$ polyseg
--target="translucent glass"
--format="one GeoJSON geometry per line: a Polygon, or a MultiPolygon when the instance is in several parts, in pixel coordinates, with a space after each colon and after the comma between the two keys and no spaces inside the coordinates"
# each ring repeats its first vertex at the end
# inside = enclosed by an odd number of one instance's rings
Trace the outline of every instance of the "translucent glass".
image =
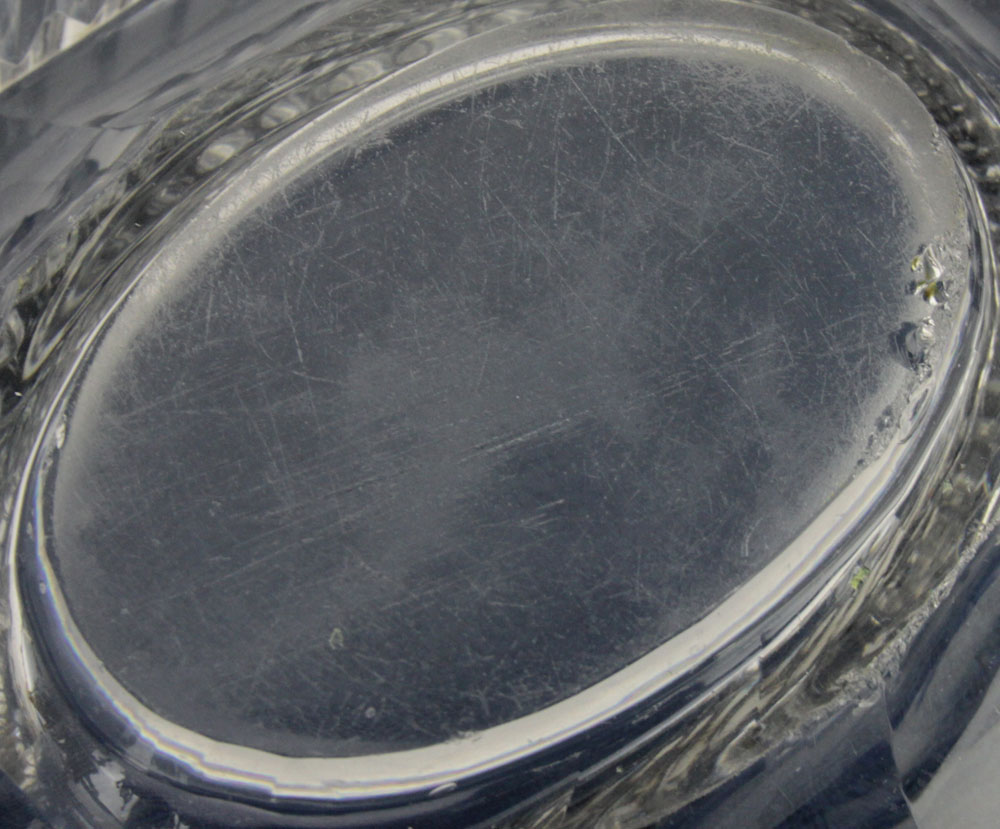
{"type": "Polygon", "coordinates": [[[997,662],[993,526],[996,434],[994,220],[1000,175],[993,12],[975,5],[613,1],[599,2],[245,4],[239,8],[142,3],[12,84],[0,97],[2,443],[7,641],[0,763],[26,821],[85,826],[235,825],[544,826],[754,825],[901,825],[962,811],[933,773],[968,774],[969,757],[996,756],[995,723],[985,711],[997,662]],[[927,699],[968,700],[942,723],[927,699]]]}

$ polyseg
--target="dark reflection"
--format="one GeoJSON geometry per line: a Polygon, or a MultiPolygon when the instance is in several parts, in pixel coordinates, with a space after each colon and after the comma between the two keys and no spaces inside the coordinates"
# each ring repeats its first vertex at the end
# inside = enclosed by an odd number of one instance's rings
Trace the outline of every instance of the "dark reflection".
{"type": "Polygon", "coordinates": [[[24,792],[12,782],[6,774],[0,771],[0,814],[5,826],[11,829],[29,829],[33,826],[40,826],[37,811],[33,808],[24,792]]]}
{"type": "Polygon", "coordinates": [[[923,800],[925,786],[936,779],[945,760],[959,766],[974,754],[981,762],[994,763],[1000,759],[1000,731],[994,726],[969,740],[963,737],[977,719],[996,722],[1000,715],[988,711],[987,692],[996,681],[1000,658],[1000,548],[993,539],[960,579],[954,590],[928,620],[902,661],[872,685],[864,695],[848,699],[825,720],[798,733],[795,738],[713,792],[656,824],[662,828],[740,825],[741,816],[752,814],[760,825],[782,827],[846,826],[870,829],[941,826],[950,820],[982,820],[993,794],[953,784],[951,789],[935,790],[928,801],[923,800]]]}
{"type": "MultiPolygon", "coordinates": [[[[1000,667],[1000,548],[995,543],[984,550],[963,576],[959,585],[924,628],[910,649],[886,697],[894,733],[894,745],[907,797],[917,802],[981,707],[1000,667]]],[[[992,755],[1000,761],[1000,742],[992,755]]]]}

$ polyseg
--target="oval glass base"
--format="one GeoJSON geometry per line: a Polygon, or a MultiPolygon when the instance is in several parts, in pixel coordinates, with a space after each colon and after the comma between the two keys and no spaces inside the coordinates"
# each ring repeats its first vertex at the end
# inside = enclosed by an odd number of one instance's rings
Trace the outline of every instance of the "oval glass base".
{"type": "MultiPolygon", "coordinates": [[[[956,491],[954,465],[976,435],[994,324],[992,252],[982,191],[961,146],[901,69],[924,53],[871,56],[820,22],[748,2],[513,5],[414,29],[415,37],[347,55],[314,43],[295,81],[247,100],[218,123],[186,123],[193,137],[104,218],[40,309],[19,356],[25,401],[9,455],[20,467],[9,526],[13,681],[25,698],[52,691],[127,770],[128,790],[146,791],[192,818],[255,820],[254,815],[371,814],[378,825],[453,812],[465,820],[491,798],[524,801],[574,775],[616,766],[695,706],[720,705],[793,638],[847,619],[907,550],[933,496],[956,491]]],[[[958,538],[982,515],[982,500],[967,498],[947,527],[958,538]]],[[[878,622],[894,632],[907,615],[878,622]]]]}

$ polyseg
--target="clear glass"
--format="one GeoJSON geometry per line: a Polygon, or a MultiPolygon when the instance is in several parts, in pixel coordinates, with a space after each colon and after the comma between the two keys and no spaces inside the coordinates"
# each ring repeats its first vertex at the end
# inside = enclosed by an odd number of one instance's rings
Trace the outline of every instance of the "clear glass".
{"type": "Polygon", "coordinates": [[[62,826],[601,826],[790,824],[922,825],[991,811],[987,786],[978,801],[955,783],[998,752],[991,686],[997,665],[994,508],[996,426],[994,225],[1000,176],[995,12],[973,3],[607,2],[241,4],[139,3],[1,92],[0,389],[6,645],[0,759],[12,815],[62,826]]]}

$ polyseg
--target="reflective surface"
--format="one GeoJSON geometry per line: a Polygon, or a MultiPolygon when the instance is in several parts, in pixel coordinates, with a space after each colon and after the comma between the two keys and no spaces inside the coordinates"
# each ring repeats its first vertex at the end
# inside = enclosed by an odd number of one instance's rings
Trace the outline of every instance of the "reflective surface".
{"type": "Polygon", "coordinates": [[[136,4],[137,0],[5,0],[0,5],[0,90],[5,88],[34,71],[52,57],[70,48],[96,30],[105,25],[123,11],[136,4]]]}
{"type": "Polygon", "coordinates": [[[929,363],[917,334],[948,340],[951,317],[907,291],[916,239],[957,239],[941,249],[954,308],[961,309],[968,231],[950,158],[926,158],[929,169],[893,171],[888,134],[869,138],[829,104],[761,68],[726,61],[726,53],[697,60],[634,58],[545,71],[416,117],[373,149],[336,155],[241,215],[238,231],[197,214],[166,246],[199,250],[191,259],[158,262],[107,328],[57,420],[62,445],[44,483],[37,518],[80,633],[119,682],[168,719],[213,737],[282,753],[353,754],[426,745],[522,717],[611,675],[699,619],[782,550],[890,436],[929,363]],[[908,198],[928,178],[941,180],[930,217],[908,198]],[[859,228],[837,205],[865,205],[873,217],[859,228]]]}
{"type": "MultiPolygon", "coordinates": [[[[942,29],[920,29],[940,9],[872,16],[831,6],[819,20],[741,3],[612,3],[407,12],[397,7],[306,6],[237,47],[267,13],[219,14],[217,64],[151,87],[115,114],[103,109],[143,87],[135,75],[61,108],[85,127],[10,117],[4,180],[47,205],[11,224],[3,262],[10,627],[4,768],[41,818],[78,825],[474,825],[736,825],[750,813],[760,825],[897,825],[955,814],[954,782],[990,751],[989,686],[996,667],[992,509],[995,392],[989,379],[995,306],[990,222],[998,157],[989,98],[925,55],[942,29]],[[28,161],[50,142],[70,157],[74,139],[88,144],[55,199],[28,161]],[[962,698],[955,715],[930,728],[939,700],[962,698]],[[885,24],[909,25],[922,46],[885,24]]],[[[34,110],[71,64],[58,59],[3,96],[3,113],[34,110]]],[[[122,19],[137,32],[171,9],[186,33],[185,13],[164,2],[122,19]]]]}

